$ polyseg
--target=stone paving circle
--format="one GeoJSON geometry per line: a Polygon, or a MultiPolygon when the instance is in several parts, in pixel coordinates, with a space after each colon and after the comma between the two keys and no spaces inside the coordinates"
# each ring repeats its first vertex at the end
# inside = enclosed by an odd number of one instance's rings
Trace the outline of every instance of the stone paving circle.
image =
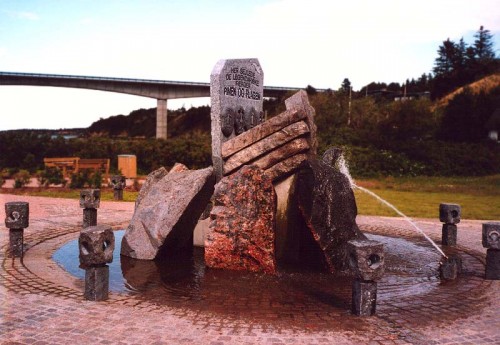
{"type": "MultiPolygon", "coordinates": [[[[500,344],[500,299],[498,295],[500,281],[484,280],[485,250],[481,244],[481,221],[462,220],[458,226],[457,247],[444,250],[448,254],[458,254],[463,262],[464,270],[456,281],[442,282],[425,272],[435,271],[437,264],[430,253],[429,244],[423,241],[401,218],[358,216],[357,221],[363,231],[373,237],[395,239],[391,248],[394,256],[405,255],[405,266],[400,268],[413,272],[410,278],[400,274],[396,284],[394,275],[388,274],[378,283],[379,295],[376,315],[362,318],[351,315],[348,303],[349,291],[341,292],[338,301],[345,301],[338,305],[324,302],[325,296],[313,296],[310,300],[274,301],[266,297],[267,292],[263,289],[249,297],[231,293],[230,287],[220,286],[220,296],[197,300],[181,298],[177,301],[165,301],[139,293],[111,293],[108,302],[92,302],[83,300],[83,281],[72,276],[53,261],[52,254],[68,241],[77,239],[82,225],[82,213],[77,200],[60,199],[0,194],[0,204],[12,201],[26,201],[30,203],[30,225],[25,231],[25,254],[23,259],[8,257],[8,229],[2,224],[0,234],[0,344],[67,344],[72,342],[80,344],[298,344],[500,344]],[[398,248],[400,241],[406,241],[407,249],[398,248]],[[316,298],[321,302],[307,302],[316,298]]],[[[98,223],[111,225],[113,229],[124,229],[131,218],[135,204],[126,202],[102,202],[98,212],[98,223]]],[[[441,227],[439,220],[417,219],[418,223],[435,242],[440,243],[441,227]]],[[[394,264],[393,273],[400,269],[394,264]]]]}

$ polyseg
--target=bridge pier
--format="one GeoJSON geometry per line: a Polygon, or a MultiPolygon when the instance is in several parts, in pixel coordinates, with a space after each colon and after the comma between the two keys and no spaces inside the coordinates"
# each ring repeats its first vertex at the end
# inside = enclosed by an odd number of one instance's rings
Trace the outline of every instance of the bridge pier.
{"type": "Polygon", "coordinates": [[[156,138],[159,139],[167,139],[167,99],[158,99],[157,102],[156,128],[156,138]]]}

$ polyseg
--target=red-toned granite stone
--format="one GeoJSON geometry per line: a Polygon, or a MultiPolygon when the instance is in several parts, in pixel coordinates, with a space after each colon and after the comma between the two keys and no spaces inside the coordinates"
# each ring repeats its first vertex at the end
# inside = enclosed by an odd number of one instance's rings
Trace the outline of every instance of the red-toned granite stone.
{"type": "Polygon", "coordinates": [[[254,166],[245,166],[233,175],[224,178],[216,185],[214,197],[214,206],[210,214],[211,220],[209,229],[205,243],[205,262],[208,267],[238,270],[261,271],[268,273],[276,273],[276,267],[274,249],[274,231],[276,212],[276,195],[270,178],[260,169],[254,166]]]}

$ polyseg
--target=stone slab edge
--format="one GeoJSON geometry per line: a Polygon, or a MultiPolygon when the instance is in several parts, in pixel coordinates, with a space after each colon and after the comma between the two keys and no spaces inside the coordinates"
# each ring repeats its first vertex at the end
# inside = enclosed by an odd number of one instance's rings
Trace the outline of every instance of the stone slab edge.
{"type": "Polygon", "coordinates": [[[305,113],[307,117],[307,122],[310,131],[309,142],[311,150],[310,151],[309,156],[314,156],[317,154],[317,150],[318,144],[316,135],[317,129],[314,119],[315,115],[315,109],[310,105],[306,91],[300,90],[292,96],[285,100],[285,105],[287,110],[290,110],[294,109],[305,113]]]}
{"type": "Polygon", "coordinates": [[[304,112],[300,112],[296,110],[286,110],[286,111],[231,139],[222,144],[222,158],[226,159],[241,150],[266,137],[294,123],[306,118],[306,114],[304,112]]]}
{"type": "Polygon", "coordinates": [[[293,173],[301,164],[303,162],[308,159],[308,155],[304,153],[301,153],[288,158],[264,171],[274,181],[281,179],[293,173]]]}
{"type": "Polygon", "coordinates": [[[245,164],[264,154],[269,152],[280,146],[281,146],[290,141],[309,132],[309,128],[303,120],[292,124],[248,147],[231,156],[224,164],[223,169],[224,175],[228,174],[245,164]]]}

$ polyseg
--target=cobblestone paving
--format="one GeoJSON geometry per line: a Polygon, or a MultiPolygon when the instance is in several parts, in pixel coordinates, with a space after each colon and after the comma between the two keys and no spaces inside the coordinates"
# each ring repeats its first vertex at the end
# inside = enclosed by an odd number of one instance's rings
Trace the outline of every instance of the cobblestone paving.
{"type": "MultiPolygon", "coordinates": [[[[339,304],[313,303],[307,300],[271,303],[258,295],[267,293],[263,290],[252,297],[235,295],[221,287],[220,306],[215,298],[200,301],[186,300],[164,303],[157,298],[141,294],[111,293],[107,302],[90,302],[82,299],[83,283],[66,272],[52,260],[52,253],[67,241],[77,238],[81,225],[82,211],[75,200],[15,196],[0,194],[0,221],[0,344],[67,344],[73,342],[80,344],[206,344],[214,345],[235,344],[500,344],[500,299],[497,294],[500,282],[483,280],[485,251],[481,245],[481,221],[462,221],[458,227],[458,247],[446,250],[446,254],[457,253],[463,259],[464,271],[457,281],[448,282],[430,281],[426,274],[411,282],[411,287],[400,280],[395,284],[389,273],[379,284],[379,299],[376,316],[365,318],[353,317],[348,310],[349,292],[339,297],[339,304]],[[22,260],[8,257],[8,231],[3,225],[5,201],[22,201],[30,202],[30,227],[25,230],[26,253],[22,260]],[[406,291],[417,291],[420,286],[422,291],[410,294],[406,291]]],[[[358,216],[358,222],[363,230],[369,234],[404,238],[410,243],[423,247],[428,246],[405,222],[398,218],[358,216]]],[[[112,225],[114,229],[122,228],[132,216],[133,203],[103,202],[98,212],[98,222],[112,225]]],[[[440,243],[441,225],[437,220],[419,220],[419,224],[436,242],[440,243]]],[[[419,264],[426,264],[424,255],[420,260],[416,252],[414,267],[417,277],[419,264]]],[[[412,258],[407,258],[408,265],[412,265],[412,258]]]]}

